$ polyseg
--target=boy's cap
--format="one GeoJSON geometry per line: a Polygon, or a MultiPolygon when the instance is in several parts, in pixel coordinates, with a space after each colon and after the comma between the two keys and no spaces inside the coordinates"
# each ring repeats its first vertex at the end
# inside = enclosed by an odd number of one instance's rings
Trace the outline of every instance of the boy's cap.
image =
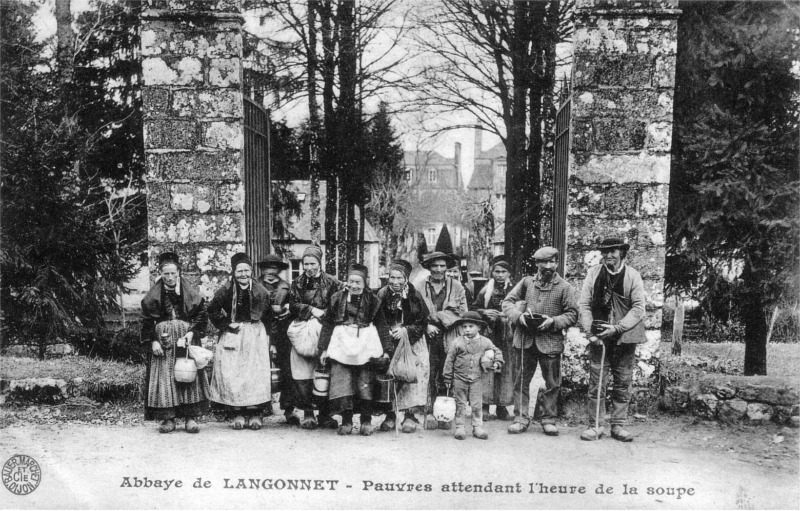
{"type": "Polygon", "coordinates": [[[453,326],[458,326],[464,323],[474,323],[482,328],[486,327],[486,323],[482,319],[479,313],[474,311],[467,311],[459,318],[454,322],[453,326]]]}

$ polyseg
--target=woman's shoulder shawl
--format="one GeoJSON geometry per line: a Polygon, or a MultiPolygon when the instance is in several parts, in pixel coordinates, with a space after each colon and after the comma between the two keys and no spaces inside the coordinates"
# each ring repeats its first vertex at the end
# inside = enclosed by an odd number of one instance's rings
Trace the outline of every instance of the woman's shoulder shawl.
{"type": "MultiPolygon", "coordinates": [[[[143,317],[157,318],[161,317],[163,306],[162,301],[163,281],[159,279],[150,289],[142,300],[141,305],[143,317]]],[[[180,290],[183,303],[184,312],[189,316],[199,306],[205,301],[197,288],[182,277],[180,279],[180,290]]]]}
{"type": "Polygon", "coordinates": [[[145,317],[154,318],[159,318],[161,315],[162,307],[161,298],[163,287],[163,282],[159,279],[150,288],[141,302],[142,315],[145,317]]]}
{"type": "Polygon", "coordinates": [[[233,287],[233,281],[234,280],[230,279],[221,286],[214,294],[213,300],[217,301],[219,300],[223,300],[223,303],[230,303],[232,297],[233,287]]]}

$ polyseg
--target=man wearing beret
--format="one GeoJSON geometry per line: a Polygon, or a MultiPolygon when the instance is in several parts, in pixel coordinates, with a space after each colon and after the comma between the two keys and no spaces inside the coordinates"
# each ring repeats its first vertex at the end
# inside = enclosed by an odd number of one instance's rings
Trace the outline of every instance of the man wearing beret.
{"type": "MultiPolygon", "coordinates": [[[[588,415],[593,418],[597,412],[598,383],[600,376],[603,344],[605,351],[600,399],[604,404],[608,373],[613,376],[611,434],[612,438],[625,442],[633,441],[632,435],[624,428],[627,418],[635,360],[636,345],[645,342],[645,297],[643,281],[639,272],[625,263],[630,246],[620,238],[605,238],[597,248],[602,256],[602,263],[589,269],[583,284],[579,302],[581,327],[590,337],[590,381],[588,393],[588,415]],[[602,322],[593,329],[593,322],[602,322]]],[[[604,433],[604,427],[590,427],[581,434],[581,439],[590,441],[599,439],[604,433]]]]}
{"type": "Polygon", "coordinates": [[[543,397],[543,409],[542,425],[545,435],[558,436],[558,430],[555,423],[557,415],[557,403],[561,380],[561,354],[564,349],[564,330],[576,323],[578,314],[572,286],[556,273],[559,251],[553,247],[543,247],[536,251],[533,257],[538,270],[536,276],[526,276],[512,289],[503,301],[502,308],[510,324],[515,327],[512,354],[515,359],[514,395],[515,413],[514,421],[508,428],[508,433],[517,434],[528,430],[531,418],[529,412],[529,387],[538,363],[541,368],[546,387],[543,397]],[[526,312],[545,317],[538,326],[527,323],[531,318],[526,319],[526,312]]]}

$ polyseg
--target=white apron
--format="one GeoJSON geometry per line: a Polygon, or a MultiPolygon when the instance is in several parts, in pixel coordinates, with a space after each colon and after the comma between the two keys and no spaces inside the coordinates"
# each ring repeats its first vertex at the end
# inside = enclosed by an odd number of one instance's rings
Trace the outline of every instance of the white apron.
{"type": "Polygon", "coordinates": [[[327,350],[328,356],[332,359],[342,364],[356,366],[364,365],[372,358],[380,358],[383,354],[383,348],[376,327],[372,324],[360,328],[356,325],[340,325],[335,327],[332,333],[331,340],[327,350]]]}

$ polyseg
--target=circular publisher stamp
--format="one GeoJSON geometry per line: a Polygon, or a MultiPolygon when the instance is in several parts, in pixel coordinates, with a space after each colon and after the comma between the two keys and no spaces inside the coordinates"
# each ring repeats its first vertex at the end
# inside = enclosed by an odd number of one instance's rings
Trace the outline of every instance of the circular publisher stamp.
{"type": "Polygon", "coordinates": [[[41,469],[37,461],[30,456],[18,454],[7,460],[2,469],[2,482],[9,491],[17,495],[23,496],[32,493],[39,485],[41,478],[41,469]]]}

